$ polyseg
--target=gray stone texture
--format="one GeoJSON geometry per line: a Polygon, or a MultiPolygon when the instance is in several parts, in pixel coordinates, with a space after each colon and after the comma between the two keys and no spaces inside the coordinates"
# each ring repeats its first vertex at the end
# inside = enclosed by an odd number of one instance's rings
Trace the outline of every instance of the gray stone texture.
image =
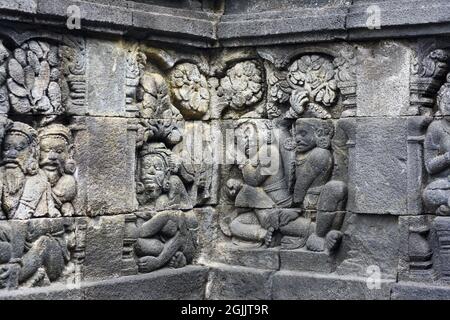
{"type": "Polygon", "coordinates": [[[0,3],[0,299],[109,299],[258,299],[449,299],[450,259],[450,123],[447,118],[450,112],[450,6],[447,0],[354,0],[251,0],[147,1],[115,0],[84,1],[14,0],[0,3]],[[81,30],[67,30],[67,8],[72,4],[81,10],[81,30]]]}

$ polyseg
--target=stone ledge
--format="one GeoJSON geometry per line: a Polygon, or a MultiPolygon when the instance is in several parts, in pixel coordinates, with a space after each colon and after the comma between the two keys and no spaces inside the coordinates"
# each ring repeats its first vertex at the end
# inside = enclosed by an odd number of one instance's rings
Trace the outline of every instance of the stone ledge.
{"type": "Polygon", "coordinates": [[[290,10],[267,11],[242,14],[222,14],[205,11],[173,8],[126,1],[102,1],[98,3],[92,1],[68,0],[55,1],[51,0],[17,0],[0,3],[0,19],[8,21],[31,21],[66,30],[67,7],[72,4],[78,5],[85,16],[81,31],[91,31],[132,36],[141,39],[180,43],[190,46],[203,47],[221,46],[228,47],[251,45],[265,45],[287,43],[306,43],[316,41],[333,41],[337,39],[359,40],[376,38],[411,37],[422,35],[441,35],[450,34],[450,4],[445,0],[422,1],[418,0],[409,1],[401,0],[380,2],[376,0],[360,2],[355,1],[353,5],[328,6],[290,10]],[[381,8],[381,29],[369,30],[366,25],[368,17],[367,8],[375,4],[381,8]]]}
{"type": "Polygon", "coordinates": [[[69,288],[63,285],[55,285],[48,287],[25,289],[0,293],[0,300],[106,300],[110,299],[131,300],[163,300],[176,299],[199,300],[204,298],[205,285],[209,268],[198,266],[189,266],[181,269],[164,269],[148,274],[144,274],[133,276],[127,276],[105,281],[90,282],[82,283],[79,288],[69,288]]]}
{"type": "Polygon", "coordinates": [[[425,284],[406,282],[400,282],[393,285],[392,290],[392,294],[391,298],[394,300],[450,300],[450,287],[444,286],[425,284]]]}
{"type": "Polygon", "coordinates": [[[274,300],[359,300],[363,299],[370,300],[389,300],[391,287],[394,281],[386,280],[382,280],[380,289],[369,289],[366,283],[366,278],[350,276],[338,276],[334,274],[326,275],[314,273],[287,271],[281,271],[274,274],[272,292],[274,300]]]}

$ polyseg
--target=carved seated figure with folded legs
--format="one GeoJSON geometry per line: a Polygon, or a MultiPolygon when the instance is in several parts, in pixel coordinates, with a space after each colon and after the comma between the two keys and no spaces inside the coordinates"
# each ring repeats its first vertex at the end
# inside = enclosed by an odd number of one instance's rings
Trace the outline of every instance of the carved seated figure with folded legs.
{"type": "Polygon", "coordinates": [[[63,276],[71,256],[70,252],[76,247],[75,234],[73,226],[65,223],[62,219],[34,219],[29,221],[28,228],[24,240],[24,254],[19,258],[12,258],[13,233],[10,227],[4,225],[0,226],[0,287],[15,288],[20,285],[26,287],[35,287],[47,285],[59,279],[63,276]]]}
{"type": "Polygon", "coordinates": [[[194,256],[196,245],[194,231],[197,227],[197,220],[193,214],[180,211],[163,211],[155,214],[147,221],[142,224],[138,229],[139,237],[134,246],[135,253],[138,258],[138,267],[140,272],[147,273],[161,268],[166,266],[170,268],[181,268],[192,262],[194,256]]]}
{"type": "Polygon", "coordinates": [[[234,198],[236,210],[234,219],[230,223],[230,230],[234,243],[241,245],[264,245],[269,246],[273,245],[273,236],[280,230],[287,228],[286,223],[298,218],[295,234],[304,233],[300,236],[306,237],[309,233],[310,221],[299,216],[300,210],[290,208],[292,200],[288,187],[288,180],[285,173],[281,154],[279,149],[276,145],[270,124],[260,124],[253,120],[243,120],[238,125],[236,132],[237,139],[243,144],[237,148],[243,152],[238,159],[243,181],[231,179],[227,182],[228,191],[232,199],[234,198]]]}
{"type": "Polygon", "coordinates": [[[308,238],[307,248],[314,251],[324,251],[326,241],[330,250],[337,245],[342,235],[338,230],[332,230],[327,221],[332,217],[324,216],[324,212],[319,209],[323,206],[326,206],[325,200],[333,200],[325,196],[333,186],[331,184],[328,189],[325,187],[331,175],[333,166],[333,157],[330,148],[331,139],[333,135],[333,126],[330,121],[310,118],[312,119],[300,119],[296,121],[294,133],[295,149],[295,160],[292,167],[295,174],[295,183],[293,184],[294,194],[293,200],[294,206],[307,210],[318,210],[316,223],[312,224],[311,231],[306,238],[301,236],[298,232],[300,228],[298,224],[303,225],[304,221],[297,219],[293,219],[282,228],[280,230],[284,236],[282,243],[284,242],[286,247],[300,247],[304,246],[308,238]]]}
{"type": "Polygon", "coordinates": [[[423,199],[425,204],[431,211],[441,215],[450,215],[450,82],[443,85],[438,94],[437,103],[443,119],[435,120],[428,126],[424,144],[424,154],[425,166],[429,176],[429,182],[423,193],[423,199]]]}

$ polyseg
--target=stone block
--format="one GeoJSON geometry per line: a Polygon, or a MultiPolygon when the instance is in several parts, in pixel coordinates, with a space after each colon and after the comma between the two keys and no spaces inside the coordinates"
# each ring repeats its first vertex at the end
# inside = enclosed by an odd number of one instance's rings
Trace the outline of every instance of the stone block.
{"type": "Polygon", "coordinates": [[[37,4],[38,0],[16,0],[14,1],[3,1],[0,5],[0,9],[4,10],[3,9],[16,11],[26,13],[36,13],[37,9],[37,4]]]}
{"type": "Polygon", "coordinates": [[[126,114],[125,96],[126,52],[118,42],[93,39],[88,39],[86,44],[87,52],[87,72],[86,76],[87,82],[87,105],[86,114],[97,116],[122,116],[126,114]]]}
{"type": "Polygon", "coordinates": [[[340,249],[336,255],[337,266],[336,273],[344,275],[357,275],[363,277],[367,277],[373,268],[379,270],[383,278],[394,279],[397,275],[398,255],[400,244],[398,221],[397,217],[389,216],[370,215],[348,214],[342,227],[343,237],[340,249]]]}
{"type": "Polygon", "coordinates": [[[274,270],[278,270],[280,266],[279,250],[275,248],[242,248],[230,243],[219,243],[216,247],[214,254],[213,260],[222,263],[235,266],[242,266],[252,268],[274,270]]]}
{"type": "Polygon", "coordinates": [[[409,105],[409,87],[410,83],[409,79],[411,52],[407,47],[397,42],[381,42],[373,46],[369,45],[360,47],[359,52],[359,60],[357,76],[357,115],[364,117],[398,116],[405,113],[409,105]]]}
{"type": "Polygon", "coordinates": [[[243,267],[232,267],[224,265],[217,265],[210,269],[206,291],[206,299],[219,300],[264,300],[271,299],[271,285],[272,271],[267,271],[243,267]]]}
{"type": "Polygon", "coordinates": [[[357,118],[356,145],[353,153],[354,157],[350,166],[350,172],[349,199],[351,199],[347,210],[358,213],[403,215],[407,214],[408,195],[407,190],[407,120],[402,118],[357,118]]]}
{"type": "Polygon", "coordinates": [[[104,216],[89,220],[86,230],[85,241],[85,256],[83,264],[83,280],[88,281],[119,277],[121,275],[122,263],[122,258],[124,231],[124,215],[119,216],[104,216]]]}
{"type": "Polygon", "coordinates": [[[136,133],[132,126],[128,124],[127,119],[119,118],[93,117],[78,117],[74,123],[75,141],[75,160],[78,165],[78,192],[74,208],[81,213],[93,216],[106,214],[125,213],[134,211],[137,207],[135,188],[135,151],[136,133]]]}
{"type": "Polygon", "coordinates": [[[401,282],[393,284],[392,289],[391,299],[394,300],[450,300],[450,288],[447,286],[428,284],[408,282],[401,282]]]}
{"type": "Polygon", "coordinates": [[[329,255],[325,252],[315,252],[309,251],[305,249],[299,249],[295,250],[280,250],[279,254],[280,256],[280,270],[307,271],[311,271],[321,273],[330,273],[334,271],[336,267],[335,262],[333,257],[329,255]]]}
{"type": "Polygon", "coordinates": [[[82,287],[83,293],[83,298],[87,300],[185,300],[199,300],[203,299],[205,290],[208,268],[197,266],[190,266],[178,269],[163,269],[149,274],[123,277],[115,279],[99,282],[87,283],[82,287]]]}
{"type": "Polygon", "coordinates": [[[371,289],[367,286],[366,278],[361,277],[345,277],[333,275],[325,275],[319,274],[288,271],[279,271],[273,277],[273,287],[272,291],[274,300],[389,300],[391,287],[393,280],[382,281],[379,287],[371,289]]]}

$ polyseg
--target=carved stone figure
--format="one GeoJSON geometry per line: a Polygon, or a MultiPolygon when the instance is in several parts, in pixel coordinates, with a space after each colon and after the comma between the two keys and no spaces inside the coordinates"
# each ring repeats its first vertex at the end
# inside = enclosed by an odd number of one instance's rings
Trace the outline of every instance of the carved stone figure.
{"type": "Polygon", "coordinates": [[[7,130],[2,149],[3,165],[0,172],[2,184],[1,187],[1,206],[3,213],[3,218],[14,219],[28,219],[36,217],[60,217],[60,212],[56,209],[52,195],[51,187],[46,174],[39,167],[39,145],[37,132],[32,128],[26,124],[18,122],[14,122],[11,127],[7,130]]]}
{"type": "Polygon", "coordinates": [[[143,206],[148,206],[157,210],[174,209],[191,209],[192,205],[188,194],[180,178],[175,174],[178,168],[171,151],[164,146],[164,143],[145,143],[139,153],[137,173],[138,177],[137,185],[138,191],[138,201],[143,206]]]}
{"type": "Polygon", "coordinates": [[[442,119],[433,121],[427,129],[424,145],[424,154],[425,166],[429,176],[429,182],[423,193],[423,199],[425,204],[431,211],[441,215],[450,215],[450,182],[449,178],[450,170],[450,123],[449,119],[450,111],[450,82],[443,85],[438,94],[437,102],[442,119]]]}
{"type": "MultiPolygon", "coordinates": [[[[280,208],[290,208],[292,200],[288,187],[288,182],[283,165],[280,152],[271,133],[271,126],[267,124],[260,125],[257,121],[245,120],[240,122],[236,130],[237,139],[243,143],[240,149],[243,153],[242,157],[243,161],[239,165],[243,178],[242,182],[232,179],[227,182],[228,192],[235,201],[236,210],[235,217],[230,224],[230,232],[235,239],[235,243],[264,244],[269,247],[272,242],[274,232],[283,227],[293,216],[298,217],[300,210],[280,208]]],[[[301,230],[308,229],[310,223],[306,221],[306,228],[303,224],[301,230]]]]}
{"type": "Polygon", "coordinates": [[[72,203],[77,193],[77,184],[74,175],[75,169],[75,163],[72,158],[73,150],[73,139],[70,130],[64,126],[59,124],[53,124],[38,131],[40,142],[40,160],[39,164],[41,168],[46,174],[51,185],[53,198],[56,206],[61,212],[63,216],[69,217],[74,215],[75,211],[72,203]]]}
{"type": "Polygon", "coordinates": [[[176,268],[181,268],[191,263],[194,257],[196,250],[195,230],[198,223],[195,216],[192,213],[179,211],[163,211],[156,213],[150,213],[150,219],[146,218],[145,215],[149,216],[149,212],[144,213],[144,215],[137,213],[138,218],[145,221],[139,225],[138,232],[138,239],[134,246],[135,253],[138,258],[138,268],[140,272],[145,273],[159,269],[163,267],[176,268]]]}
{"type": "MultiPolygon", "coordinates": [[[[333,157],[330,150],[330,145],[334,130],[332,123],[328,121],[310,118],[312,119],[300,119],[295,122],[294,141],[295,155],[291,177],[295,177],[295,182],[291,183],[293,187],[293,202],[295,207],[302,208],[303,211],[317,211],[319,207],[323,206],[324,199],[323,194],[329,192],[325,187],[331,176],[333,165],[333,157]]],[[[312,224],[313,234],[307,234],[305,239],[303,234],[296,235],[292,230],[288,235],[294,238],[286,237],[285,241],[288,243],[292,240],[294,245],[299,239],[302,247],[305,243],[308,238],[307,248],[314,251],[325,251],[325,236],[327,236],[328,248],[330,250],[334,249],[341,237],[341,233],[337,231],[331,231],[331,225],[324,225],[324,212],[317,212],[317,222],[312,224]],[[317,234],[324,236],[318,239],[317,234]]],[[[298,220],[292,219],[292,222],[288,223],[286,229],[297,230],[289,224],[298,224],[298,220]]],[[[329,198],[325,198],[328,202],[333,200],[329,198]]]]}
{"type": "Polygon", "coordinates": [[[27,287],[32,287],[48,285],[53,282],[59,279],[68,271],[67,266],[71,258],[71,252],[76,247],[75,234],[72,222],[61,219],[47,219],[36,219],[28,221],[28,225],[25,230],[24,240],[23,254],[20,258],[12,258],[12,249],[13,241],[23,243],[23,242],[14,238],[11,226],[5,225],[0,225],[0,257],[2,258],[0,262],[0,287],[13,289],[20,285],[27,287]]]}

